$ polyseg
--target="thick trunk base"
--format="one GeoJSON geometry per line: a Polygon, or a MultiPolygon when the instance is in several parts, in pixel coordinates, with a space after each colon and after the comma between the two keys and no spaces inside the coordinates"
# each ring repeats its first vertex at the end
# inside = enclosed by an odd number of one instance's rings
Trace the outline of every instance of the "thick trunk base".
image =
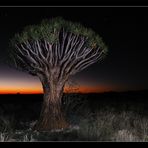
{"type": "Polygon", "coordinates": [[[64,118],[63,119],[59,119],[53,118],[52,119],[48,117],[49,118],[42,119],[44,120],[39,120],[36,124],[33,129],[39,131],[47,131],[56,130],[65,129],[69,127],[71,125],[67,123],[69,122],[66,122],[64,118]]]}
{"type": "Polygon", "coordinates": [[[43,85],[44,95],[43,103],[42,108],[40,115],[40,117],[38,121],[34,127],[33,129],[35,130],[42,131],[48,131],[60,129],[64,129],[69,127],[69,124],[68,124],[64,115],[65,115],[62,109],[62,105],[61,100],[63,93],[64,83],[58,81],[57,78],[53,78],[57,75],[53,74],[49,81],[48,79],[44,78],[41,79],[43,85]]]}

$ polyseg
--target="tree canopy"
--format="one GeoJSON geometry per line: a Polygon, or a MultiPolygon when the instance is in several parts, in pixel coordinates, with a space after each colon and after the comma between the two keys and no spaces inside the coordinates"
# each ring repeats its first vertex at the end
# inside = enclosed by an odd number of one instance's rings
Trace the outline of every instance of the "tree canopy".
{"type": "Polygon", "coordinates": [[[97,48],[98,46],[103,49],[104,53],[107,53],[107,47],[100,36],[93,31],[92,29],[84,27],[84,26],[80,24],[75,22],[67,21],[60,17],[55,17],[57,18],[49,19],[51,20],[45,19],[39,24],[37,25],[30,25],[24,28],[22,32],[23,33],[19,33],[15,34],[15,36],[12,40],[12,45],[15,41],[15,43],[22,43],[27,41],[36,40],[40,40],[44,39],[48,41],[48,42],[52,44],[57,42],[59,39],[59,32],[63,30],[67,32],[73,33],[73,34],[85,37],[87,40],[87,47],[91,47],[97,48]]]}

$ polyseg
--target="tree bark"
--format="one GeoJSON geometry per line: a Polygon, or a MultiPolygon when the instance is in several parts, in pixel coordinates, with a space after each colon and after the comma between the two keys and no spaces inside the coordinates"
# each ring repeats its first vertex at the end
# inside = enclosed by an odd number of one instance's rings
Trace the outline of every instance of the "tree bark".
{"type": "Polygon", "coordinates": [[[61,129],[69,127],[69,125],[67,121],[66,120],[65,115],[62,109],[62,103],[61,101],[63,93],[64,84],[62,83],[60,83],[52,79],[50,79],[50,83],[47,79],[44,79],[44,81],[42,81],[44,93],[44,97],[41,111],[39,120],[38,121],[34,128],[35,129],[39,131],[48,131],[57,129],[61,129]]]}

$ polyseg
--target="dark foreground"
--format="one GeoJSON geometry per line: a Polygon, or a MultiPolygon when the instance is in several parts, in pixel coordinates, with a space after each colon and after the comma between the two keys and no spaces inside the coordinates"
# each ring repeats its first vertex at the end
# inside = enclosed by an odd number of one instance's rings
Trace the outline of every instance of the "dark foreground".
{"type": "Polygon", "coordinates": [[[63,99],[63,107],[67,114],[67,120],[71,123],[72,127],[68,129],[59,131],[55,131],[40,133],[36,131],[32,131],[32,127],[38,118],[40,112],[43,95],[23,95],[19,94],[13,95],[0,95],[0,141],[90,141],[148,141],[148,91],[137,91],[135,92],[130,92],[118,93],[114,92],[98,94],[64,94],[63,99]]]}

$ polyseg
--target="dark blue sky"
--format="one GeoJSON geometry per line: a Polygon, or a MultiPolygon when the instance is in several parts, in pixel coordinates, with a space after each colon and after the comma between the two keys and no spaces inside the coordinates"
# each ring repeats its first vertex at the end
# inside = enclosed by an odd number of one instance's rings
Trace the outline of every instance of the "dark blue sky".
{"type": "Polygon", "coordinates": [[[7,54],[8,45],[10,40],[16,32],[21,31],[22,28],[27,25],[39,23],[42,19],[60,16],[68,20],[82,23],[85,27],[90,27],[100,35],[109,48],[109,52],[107,57],[102,61],[93,65],[88,68],[77,74],[72,78],[80,85],[94,87],[102,88],[106,91],[107,90],[119,91],[126,90],[131,90],[148,89],[148,47],[148,8],[132,8],[112,7],[78,8],[56,8],[51,7],[29,8],[2,8],[1,6],[0,11],[0,21],[1,19],[0,28],[0,90],[4,87],[15,87],[16,85],[22,89],[23,87],[27,88],[32,87],[36,87],[41,88],[38,78],[29,75],[18,71],[8,67],[5,63],[5,59],[7,58],[7,54]]]}

